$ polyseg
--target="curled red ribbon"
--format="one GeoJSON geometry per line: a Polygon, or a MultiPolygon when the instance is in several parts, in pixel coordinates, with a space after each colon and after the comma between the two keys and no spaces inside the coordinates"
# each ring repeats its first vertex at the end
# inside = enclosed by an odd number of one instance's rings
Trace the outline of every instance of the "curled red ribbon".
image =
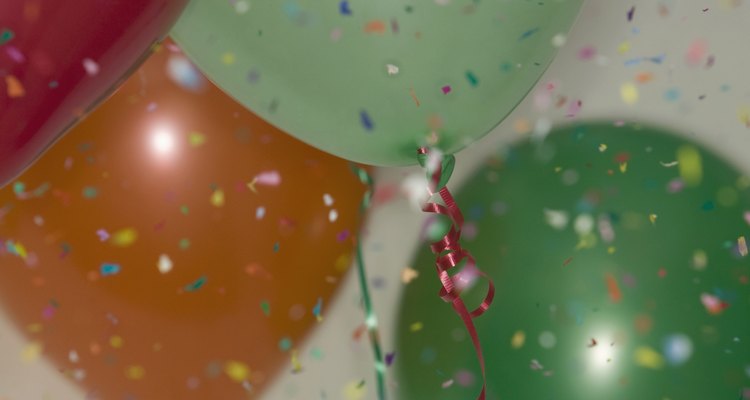
{"type": "Polygon", "coordinates": [[[452,195],[444,184],[451,175],[454,160],[453,156],[448,156],[434,171],[430,171],[427,162],[428,150],[423,147],[418,149],[418,159],[421,166],[427,169],[428,177],[428,190],[431,198],[438,192],[445,205],[427,201],[421,209],[425,212],[448,216],[451,221],[451,227],[442,239],[430,245],[431,251],[437,256],[436,261],[437,272],[442,285],[439,295],[445,301],[450,303],[463,322],[471,338],[480,365],[483,382],[482,389],[477,399],[486,400],[486,380],[485,363],[481,345],[473,319],[483,314],[490,306],[493,300],[495,291],[494,284],[487,274],[477,269],[475,260],[469,251],[462,248],[460,244],[460,236],[464,221],[463,216],[452,195]],[[465,260],[463,268],[472,268],[478,271],[480,276],[487,279],[489,283],[487,293],[480,305],[470,313],[455,284],[456,275],[451,276],[450,271],[465,260]]]}

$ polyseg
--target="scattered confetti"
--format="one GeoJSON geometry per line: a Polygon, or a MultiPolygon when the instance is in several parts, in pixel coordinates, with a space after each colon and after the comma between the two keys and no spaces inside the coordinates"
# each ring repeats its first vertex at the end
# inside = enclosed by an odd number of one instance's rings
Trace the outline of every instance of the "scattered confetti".
{"type": "Polygon", "coordinates": [[[608,292],[611,302],[617,303],[621,300],[622,296],[621,292],[616,279],[612,274],[608,273],[605,276],[608,292]]]}
{"type": "Polygon", "coordinates": [[[260,302],[261,310],[262,310],[265,316],[270,316],[271,310],[271,308],[270,303],[266,300],[264,300],[260,302]]]}
{"type": "Polygon", "coordinates": [[[423,329],[423,323],[421,322],[414,322],[416,323],[412,323],[409,328],[411,332],[417,332],[423,329]]]}
{"type": "Polygon", "coordinates": [[[4,45],[10,41],[14,38],[14,33],[12,30],[5,28],[4,27],[0,33],[0,46],[4,45]]]}
{"type": "Polygon", "coordinates": [[[25,363],[30,363],[34,362],[39,359],[42,353],[43,347],[41,342],[34,341],[26,345],[23,349],[21,353],[21,360],[25,363]]]}
{"type": "Polygon", "coordinates": [[[526,31],[519,37],[519,41],[525,40],[526,39],[532,36],[537,33],[540,29],[541,28],[534,28],[526,31]]]}
{"type": "Polygon", "coordinates": [[[737,240],[737,243],[739,254],[743,257],[747,256],[748,252],[746,241],[744,236],[740,236],[737,240]]]}
{"type": "Polygon", "coordinates": [[[120,265],[116,264],[109,263],[105,263],[100,266],[100,275],[102,276],[106,276],[115,275],[119,273],[121,269],[120,265]]]}
{"type": "Polygon", "coordinates": [[[162,254],[159,258],[157,265],[158,270],[161,274],[165,274],[170,272],[171,271],[173,267],[173,263],[169,256],[166,254],[162,254]]]}
{"type": "Polygon", "coordinates": [[[388,75],[395,75],[399,73],[399,67],[395,65],[391,64],[387,64],[386,67],[386,68],[388,75]]]}
{"type": "Polygon", "coordinates": [[[381,20],[374,20],[365,24],[364,31],[365,33],[369,33],[384,34],[386,29],[386,27],[385,23],[381,20]]]}
{"type": "Polygon", "coordinates": [[[716,315],[720,314],[724,309],[728,308],[729,304],[723,301],[717,297],[706,293],[702,293],[700,297],[701,302],[707,310],[709,314],[716,315]]]}
{"type": "Polygon", "coordinates": [[[467,80],[472,87],[477,87],[478,85],[478,79],[475,74],[471,71],[466,71],[465,75],[467,80]]]}
{"type": "Polygon", "coordinates": [[[221,189],[216,189],[218,190],[214,190],[211,196],[210,200],[211,204],[215,207],[223,207],[225,203],[225,195],[223,190],[221,189]]]}
{"type": "Polygon", "coordinates": [[[322,314],[323,299],[319,297],[316,304],[313,308],[313,314],[316,318],[318,322],[322,322],[323,319],[322,314]]]}
{"type": "Polygon", "coordinates": [[[205,144],[206,140],[206,136],[203,134],[199,132],[193,131],[188,134],[188,142],[191,147],[199,147],[205,144]]]}
{"type": "Polygon", "coordinates": [[[11,75],[6,75],[5,77],[6,89],[8,97],[13,98],[17,98],[25,96],[25,89],[21,82],[15,76],[11,75]]]}
{"type": "Polygon", "coordinates": [[[417,270],[410,268],[406,267],[408,268],[403,269],[401,273],[401,280],[404,284],[408,284],[419,276],[419,272],[417,270]]]}
{"type": "Polygon", "coordinates": [[[636,364],[642,367],[652,369],[661,369],[664,365],[664,361],[662,355],[652,348],[647,346],[641,346],[636,349],[634,356],[636,364]]]}
{"type": "Polygon", "coordinates": [[[452,90],[450,85],[446,85],[442,87],[441,90],[443,94],[447,94],[451,92],[451,90],[452,90]]]}
{"type": "Polygon", "coordinates": [[[133,245],[137,239],[138,235],[136,230],[131,228],[126,228],[115,232],[110,238],[110,242],[115,246],[124,248],[133,245]]]}
{"type": "Polygon", "coordinates": [[[631,22],[633,19],[634,14],[635,10],[635,6],[632,6],[627,13],[627,18],[628,22],[631,22]]]}
{"type": "Polygon", "coordinates": [[[620,95],[623,102],[628,105],[634,105],[638,100],[639,95],[637,87],[631,83],[623,83],[620,88],[620,95]]]}
{"type": "Polygon", "coordinates": [[[687,335],[681,334],[675,334],[667,337],[664,342],[663,351],[668,363],[675,366],[683,364],[689,360],[693,352],[693,345],[691,340],[687,335]]]}
{"type": "Polygon", "coordinates": [[[690,145],[681,145],[677,151],[677,159],[679,167],[680,176],[687,186],[697,186],[701,183],[703,171],[702,168],[702,160],[698,149],[690,145]]]}
{"type": "Polygon", "coordinates": [[[369,115],[365,110],[361,110],[360,113],[360,120],[363,127],[368,131],[372,131],[374,127],[374,125],[369,115]]]}
{"type": "Polygon", "coordinates": [[[525,343],[526,336],[525,335],[524,331],[520,330],[517,330],[513,335],[511,339],[511,344],[512,348],[516,349],[520,349],[525,343]]]}
{"type": "Polygon", "coordinates": [[[248,379],[250,375],[250,368],[246,364],[239,361],[227,361],[224,366],[224,371],[227,376],[234,381],[240,383],[248,379]]]}
{"type": "Polygon", "coordinates": [[[94,76],[98,74],[99,72],[99,65],[93,60],[89,58],[85,58],[82,62],[83,67],[88,75],[90,76],[94,76]]]}
{"type": "Polygon", "coordinates": [[[184,290],[188,292],[193,292],[198,290],[205,284],[207,279],[206,276],[202,276],[192,283],[189,284],[184,287],[184,290]]]}

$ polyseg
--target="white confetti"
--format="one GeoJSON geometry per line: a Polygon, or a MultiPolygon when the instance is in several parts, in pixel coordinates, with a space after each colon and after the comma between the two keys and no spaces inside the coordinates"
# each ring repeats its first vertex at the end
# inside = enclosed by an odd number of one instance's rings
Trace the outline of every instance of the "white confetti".
{"type": "Polygon", "coordinates": [[[93,60],[89,58],[85,58],[82,63],[84,68],[89,76],[93,76],[98,74],[99,72],[99,65],[93,60]]]}
{"type": "Polygon", "coordinates": [[[159,259],[158,264],[158,269],[160,273],[165,274],[171,271],[173,267],[173,263],[169,256],[165,254],[162,254],[159,259]]]}

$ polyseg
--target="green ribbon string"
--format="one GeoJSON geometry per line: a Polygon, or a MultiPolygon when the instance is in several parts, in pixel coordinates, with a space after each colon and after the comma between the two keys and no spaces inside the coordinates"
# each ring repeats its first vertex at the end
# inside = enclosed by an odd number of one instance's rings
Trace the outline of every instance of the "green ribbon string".
{"type": "MultiPolygon", "coordinates": [[[[386,367],[383,358],[382,347],[380,343],[380,336],[378,332],[378,322],[372,304],[372,300],[370,296],[366,269],[363,258],[360,235],[358,234],[356,238],[356,255],[358,276],[365,314],[365,323],[375,359],[375,371],[377,386],[378,400],[386,400],[385,379],[385,371],[386,367]]],[[[366,185],[367,189],[364,195],[359,209],[360,217],[364,218],[365,215],[370,206],[374,188],[374,181],[367,171],[351,163],[351,169],[359,178],[362,184],[366,185]]]]}

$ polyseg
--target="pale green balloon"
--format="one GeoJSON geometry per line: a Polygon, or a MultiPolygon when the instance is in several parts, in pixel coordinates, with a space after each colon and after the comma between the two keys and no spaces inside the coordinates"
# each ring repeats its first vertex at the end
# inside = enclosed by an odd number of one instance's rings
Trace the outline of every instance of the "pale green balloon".
{"type": "Polygon", "coordinates": [[[416,148],[425,145],[435,145],[452,154],[487,133],[515,107],[540,77],[553,58],[556,48],[552,42],[556,35],[565,35],[576,17],[582,0],[555,0],[533,1],[511,0],[436,0],[432,1],[360,0],[257,0],[192,0],[172,33],[174,38],[205,73],[224,90],[249,109],[297,138],[330,153],[358,162],[375,165],[416,165],[416,148]]]}

